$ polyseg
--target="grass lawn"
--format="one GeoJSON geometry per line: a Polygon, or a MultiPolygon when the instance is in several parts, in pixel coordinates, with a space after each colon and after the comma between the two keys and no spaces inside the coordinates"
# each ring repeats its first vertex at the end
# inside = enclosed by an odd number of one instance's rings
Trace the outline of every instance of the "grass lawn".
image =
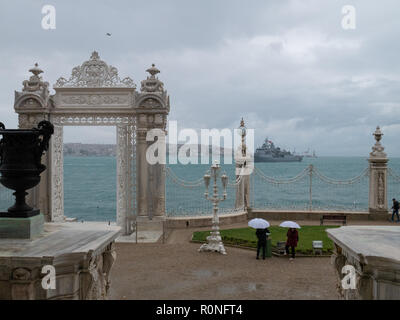
{"type": "MultiPolygon", "coordinates": [[[[333,249],[333,242],[327,237],[326,229],[331,228],[336,228],[339,226],[303,226],[298,230],[299,234],[299,242],[296,251],[305,254],[312,254],[312,240],[323,240],[323,253],[331,253],[333,249]]],[[[236,229],[220,230],[221,236],[224,243],[228,244],[241,245],[249,247],[257,247],[257,238],[255,234],[255,229],[249,227],[247,228],[240,228],[236,229]]],[[[286,234],[288,229],[277,226],[272,226],[268,228],[272,234],[269,237],[272,243],[272,248],[276,247],[276,243],[279,241],[286,241],[286,234]]],[[[206,237],[210,234],[210,231],[193,232],[193,241],[206,241],[206,237]]]]}

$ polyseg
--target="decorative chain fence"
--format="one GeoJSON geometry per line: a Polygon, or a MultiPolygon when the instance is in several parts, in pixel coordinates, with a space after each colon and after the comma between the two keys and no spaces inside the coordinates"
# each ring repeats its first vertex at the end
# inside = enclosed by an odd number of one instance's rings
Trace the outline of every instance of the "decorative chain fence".
{"type": "Polygon", "coordinates": [[[392,204],[392,199],[394,198],[398,200],[400,199],[400,175],[396,174],[393,169],[389,167],[387,171],[387,193],[388,207],[391,208],[392,204]]]}
{"type": "Polygon", "coordinates": [[[358,176],[345,180],[336,180],[326,176],[311,164],[293,178],[279,178],[267,176],[264,172],[255,166],[251,181],[251,200],[253,209],[303,210],[330,211],[367,211],[368,207],[368,179],[369,169],[367,168],[361,172],[358,176]]]}
{"type": "MultiPolygon", "coordinates": [[[[352,178],[344,180],[338,180],[327,177],[311,164],[294,177],[286,178],[270,177],[255,165],[250,181],[250,204],[253,209],[272,210],[288,210],[343,211],[368,211],[369,168],[365,168],[360,174],[352,178]]],[[[197,170],[196,174],[199,178],[191,181],[181,178],[170,167],[166,167],[166,217],[211,215],[213,207],[211,202],[204,197],[205,189],[203,177],[205,167],[197,170]]],[[[241,182],[242,176],[236,177],[234,170],[226,173],[229,177],[227,188],[227,199],[219,204],[219,213],[228,213],[243,212],[244,207],[235,208],[238,186],[241,182]]],[[[390,209],[392,198],[400,199],[400,175],[396,174],[390,166],[387,170],[387,193],[388,205],[390,209]]],[[[0,211],[6,211],[14,202],[13,192],[0,184],[0,211]]],[[[221,197],[223,191],[220,181],[218,181],[218,189],[221,197]]],[[[210,196],[213,188],[210,186],[210,196]]]]}
{"type": "MultiPolygon", "coordinates": [[[[169,167],[166,168],[166,214],[168,217],[212,215],[213,206],[212,202],[206,199],[204,195],[205,191],[204,181],[202,176],[196,180],[190,181],[184,179],[180,177],[169,167]]],[[[227,198],[225,201],[219,202],[219,208],[218,212],[227,214],[229,213],[242,212],[245,208],[235,208],[236,192],[237,186],[241,181],[240,177],[239,179],[226,173],[229,176],[227,188],[227,198]]],[[[219,196],[222,197],[223,191],[221,180],[217,181],[219,196]]],[[[212,196],[212,182],[210,182],[210,189],[209,187],[210,196],[212,196]]],[[[201,171],[196,172],[200,175],[201,171]]]]}

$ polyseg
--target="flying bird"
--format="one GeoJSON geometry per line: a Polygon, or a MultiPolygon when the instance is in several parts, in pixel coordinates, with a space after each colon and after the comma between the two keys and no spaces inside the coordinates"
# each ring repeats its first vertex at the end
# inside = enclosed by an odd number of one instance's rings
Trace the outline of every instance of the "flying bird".
{"type": "Polygon", "coordinates": [[[107,36],[111,36],[111,33],[106,33],[107,36]]]}

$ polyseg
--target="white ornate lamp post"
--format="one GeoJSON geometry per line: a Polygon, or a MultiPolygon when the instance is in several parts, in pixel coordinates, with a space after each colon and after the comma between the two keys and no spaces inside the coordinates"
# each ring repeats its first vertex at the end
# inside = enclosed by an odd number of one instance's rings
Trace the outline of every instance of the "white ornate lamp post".
{"type": "Polygon", "coordinates": [[[207,172],[204,176],[204,180],[206,189],[205,194],[205,198],[213,202],[213,222],[212,231],[207,238],[207,243],[203,244],[199,249],[199,251],[213,251],[221,253],[226,255],[226,251],[222,242],[219,230],[218,204],[220,202],[226,200],[227,194],[226,190],[228,179],[225,173],[221,176],[221,180],[223,188],[224,189],[222,198],[219,197],[217,183],[218,174],[220,169],[220,165],[216,161],[211,167],[211,175],[207,172]],[[210,180],[212,178],[214,182],[213,187],[213,194],[210,199],[208,191],[210,180]]]}

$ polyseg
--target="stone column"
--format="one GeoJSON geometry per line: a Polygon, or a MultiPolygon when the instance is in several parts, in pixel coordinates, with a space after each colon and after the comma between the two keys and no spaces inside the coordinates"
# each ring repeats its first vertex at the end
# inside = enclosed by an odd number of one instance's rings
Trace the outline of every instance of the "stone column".
{"type": "MultiPolygon", "coordinates": [[[[135,222],[137,213],[136,210],[136,146],[136,125],[127,125],[127,151],[126,156],[127,166],[126,170],[127,180],[127,189],[126,193],[127,197],[126,201],[127,203],[127,210],[125,219],[126,227],[126,234],[131,234],[135,229],[135,222]]],[[[133,122],[136,123],[136,116],[134,116],[133,122]]]]}
{"type": "MultiPolygon", "coordinates": [[[[235,209],[239,209],[243,207],[244,207],[244,186],[243,181],[242,179],[238,185],[237,184],[236,190],[235,205],[235,209]]],[[[240,178],[238,177],[240,176],[236,175],[236,179],[240,178]]]]}
{"type": "Polygon", "coordinates": [[[167,117],[170,109],[168,93],[164,90],[163,83],[155,76],[160,72],[154,65],[146,71],[151,75],[141,82],[141,91],[137,98],[137,104],[136,108],[137,116],[137,134],[136,151],[137,163],[136,161],[137,196],[138,216],[151,219],[154,217],[165,217],[165,165],[161,163],[151,164],[146,159],[147,148],[156,141],[147,141],[146,138],[150,130],[155,129],[159,132],[163,132],[162,136],[158,135],[158,139],[163,139],[158,143],[165,144],[166,125],[167,117]]]}
{"type": "Polygon", "coordinates": [[[246,209],[250,207],[250,175],[248,174],[248,170],[246,161],[240,161],[236,160],[236,168],[237,172],[236,179],[238,179],[241,175],[241,178],[240,182],[237,186],[236,193],[235,205],[235,209],[238,209],[242,208],[246,209]],[[240,175],[237,173],[240,173],[241,171],[240,175]]]}
{"type": "Polygon", "coordinates": [[[245,142],[246,130],[245,124],[243,118],[242,118],[240,123],[239,132],[241,136],[241,144],[236,152],[235,156],[236,174],[236,181],[241,177],[240,183],[237,186],[236,192],[235,209],[245,208],[246,209],[250,207],[250,176],[251,172],[250,168],[251,158],[247,151],[247,147],[245,142]]]}
{"type": "MultiPolygon", "coordinates": [[[[40,121],[45,120],[49,120],[49,110],[51,105],[51,101],[48,88],[49,84],[43,80],[40,74],[44,72],[35,63],[35,66],[29,70],[32,74],[29,79],[23,81],[23,87],[21,91],[15,91],[15,95],[14,108],[18,116],[20,130],[24,128],[29,129],[37,126],[40,121]]],[[[41,175],[41,180],[39,185],[28,191],[29,194],[27,198],[28,204],[39,209],[44,216],[46,221],[51,221],[51,207],[49,195],[51,174],[49,154],[48,153],[42,157],[42,163],[48,168],[41,175]]]]}
{"type": "Polygon", "coordinates": [[[127,234],[127,210],[128,212],[127,199],[129,198],[128,189],[128,179],[130,178],[126,172],[129,172],[128,167],[130,165],[128,157],[128,150],[129,148],[127,138],[127,125],[117,125],[117,191],[117,225],[120,226],[122,231],[124,235],[127,234]]]}
{"type": "Polygon", "coordinates": [[[65,221],[64,210],[64,202],[63,175],[64,177],[63,168],[63,126],[54,124],[54,133],[50,143],[50,147],[49,152],[50,155],[49,160],[48,174],[50,179],[48,192],[46,193],[49,198],[50,203],[51,221],[54,222],[61,222],[65,221]]]}
{"type": "MultiPolygon", "coordinates": [[[[146,139],[146,135],[147,131],[143,130],[137,131],[136,154],[136,161],[137,197],[137,208],[139,216],[147,216],[148,212],[147,202],[148,178],[148,167],[146,157],[147,144],[146,139]]],[[[143,115],[139,117],[139,124],[142,119],[143,122],[143,115]]]]}
{"type": "Polygon", "coordinates": [[[244,206],[246,210],[251,207],[250,202],[250,175],[248,174],[243,176],[244,194],[244,206]]]}
{"type": "MultiPolygon", "coordinates": [[[[136,147],[137,153],[137,188],[138,210],[139,216],[145,216],[151,219],[154,217],[165,215],[165,164],[159,163],[151,164],[147,161],[146,154],[149,147],[155,141],[148,141],[146,140],[148,132],[152,129],[160,129],[155,120],[159,115],[142,115],[139,118],[139,126],[144,125],[144,119],[146,119],[147,128],[139,127],[137,137],[137,143],[136,147]]],[[[161,144],[165,144],[165,131],[161,129],[159,132],[163,132],[164,136],[158,136],[159,142],[161,144]]]]}
{"type": "Polygon", "coordinates": [[[379,127],[378,126],[373,134],[377,143],[372,147],[372,151],[368,160],[369,162],[369,212],[375,214],[375,213],[388,214],[387,188],[387,165],[388,159],[383,147],[380,142],[383,135],[379,127]]]}
{"type": "MultiPolygon", "coordinates": [[[[150,187],[149,193],[151,197],[152,208],[154,216],[164,216],[165,214],[165,164],[159,164],[149,165],[150,177],[150,183],[149,187],[150,187]]],[[[159,143],[165,145],[166,141],[165,140],[165,130],[164,132],[164,136],[159,136],[159,143]]]]}

